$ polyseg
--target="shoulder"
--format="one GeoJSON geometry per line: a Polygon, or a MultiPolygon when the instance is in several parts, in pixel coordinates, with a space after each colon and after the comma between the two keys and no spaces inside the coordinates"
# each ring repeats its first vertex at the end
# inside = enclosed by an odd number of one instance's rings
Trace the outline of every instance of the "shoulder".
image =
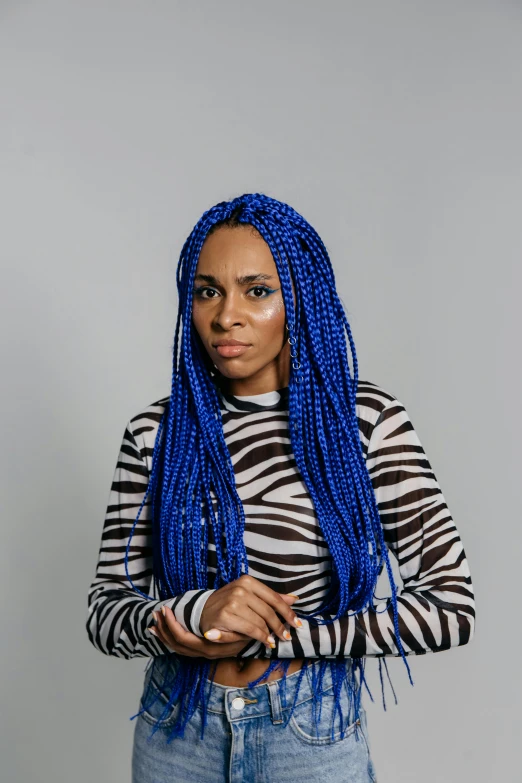
{"type": "MultiPolygon", "coordinates": [[[[375,423],[384,409],[392,402],[398,402],[396,396],[381,385],[371,381],[359,380],[356,393],[356,400],[357,416],[375,423]]],[[[129,421],[130,428],[135,436],[146,432],[157,431],[161,419],[170,399],[170,394],[149,404],[137,412],[129,421]]]]}
{"type": "Polygon", "coordinates": [[[356,405],[363,415],[369,416],[373,412],[375,421],[385,408],[392,403],[398,401],[396,396],[391,392],[375,382],[359,380],[356,393],[356,405]]]}
{"type": "Polygon", "coordinates": [[[368,440],[383,411],[389,406],[395,404],[401,406],[395,395],[380,385],[374,382],[359,380],[356,393],[356,414],[358,421],[359,428],[364,437],[368,440]]]}
{"type": "Polygon", "coordinates": [[[169,394],[151,403],[144,407],[131,417],[127,426],[134,438],[144,458],[151,458],[159,425],[170,398],[169,394]]]}
{"type": "MultiPolygon", "coordinates": [[[[359,380],[356,393],[356,414],[360,431],[368,440],[382,412],[393,403],[402,407],[396,396],[381,385],[371,381],[359,380]]],[[[150,456],[154,447],[157,431],[162,417],[170,399],[170,395],[166,395],[145,406],[129,419],[128,428],[135,439],[140,450],[144,456],[150,456]]]]}

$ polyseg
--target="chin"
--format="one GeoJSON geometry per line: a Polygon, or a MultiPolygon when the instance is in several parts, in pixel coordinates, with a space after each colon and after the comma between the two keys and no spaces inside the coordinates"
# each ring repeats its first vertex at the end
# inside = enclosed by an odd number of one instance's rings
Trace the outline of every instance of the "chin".
{"type": "Polygon", "coordinates": [[[245,379],[251,377],[254,373],[246,370],[239,367],[238,369],[231,368],[227,368],[223,371],[218,369],[219,374],[224,377],[230,379],[245,379]]]}

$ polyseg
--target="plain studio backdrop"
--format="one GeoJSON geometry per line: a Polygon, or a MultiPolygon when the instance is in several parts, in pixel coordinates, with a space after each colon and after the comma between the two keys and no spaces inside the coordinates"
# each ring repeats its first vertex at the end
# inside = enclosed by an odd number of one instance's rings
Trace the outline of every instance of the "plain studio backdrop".
{"type": "Polygon", "coordinates": [[[362,380],[377,382],[404,402],[421,439],[463,540],[477,596],[476,638],[466,647],[410,658],[414,688],[400,659],[387,659],[399,704],[388,694],[386,713],[382,708],[375,658],[366,666],[375,702],[364,696],[373,755],[380,783],[520,781],[520,517],[516,501],[520,486],[520,284],[522,183],[522,4],[479,0],[346,2],[225,2],[21,0],[0,5],[0,112],[3,383],[2,656],[1,778],[10,783],[128,783],[132,735],[146,660],[111,659],[91,647],[85,630],[87,589],[94,574],[108,494],[125,423],[140,409],[169,392],[177,304],[176,267],[182,244],[202,212],[218,201],[256,190],[292,204],[317,230],[328,248],[356,343],[362,380]]]}

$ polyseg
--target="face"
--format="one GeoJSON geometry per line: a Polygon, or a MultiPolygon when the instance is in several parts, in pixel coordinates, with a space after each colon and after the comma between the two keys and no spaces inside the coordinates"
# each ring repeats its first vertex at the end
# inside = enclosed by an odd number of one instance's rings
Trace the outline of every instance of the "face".
{"type": "Polygon", "coordinates": [[[276,266],[268,245],[261,236],[253,231],[251,226],[231,227],[220,227],[205,240],[198,261],[194,282],[192,321],[205,349],[221,375],[219,382],[230,393],[240,395],[253,395],[278,389],[289,384],[290,348],[287,339],[285,308],[276,266]],[[240,341],[242,345],[222,345],[228,341],[240,341]]]}

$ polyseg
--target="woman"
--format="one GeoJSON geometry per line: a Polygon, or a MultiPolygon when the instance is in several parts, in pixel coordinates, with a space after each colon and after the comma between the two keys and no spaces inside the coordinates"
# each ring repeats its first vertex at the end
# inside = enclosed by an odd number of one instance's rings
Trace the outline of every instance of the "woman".
{"type": "Polygon", "coordinates": [[[260,194],[246,194],[205,211],[184,244],[178,267],[179,307],[171,394],[139,411],[126,426],[108,505],[96,575],[89,591],[88,634],[96,648],[114,657],[150,657],[134,737],[133,782],[142,783],[177,780],[203,783],[225,781],[376,781],[361,697],[366,657],[378,657],[384,705],[381,658],[401,655],[413,685],[406,657],[466,644],[474,634],[474,594],[463,545],[428,460],[405,409],[395,396],[373,382],[359,381],[355,348],[325,247],[314,229],[290,206],[260,194]],[[392,594],[375,602],[375,584],[385,565],[392,594]],[[387,551],[395,554],[404,586],[398,595],[387,551]],[[349,366],[346,335],[351,349],[353,378],[349,366]]]}

